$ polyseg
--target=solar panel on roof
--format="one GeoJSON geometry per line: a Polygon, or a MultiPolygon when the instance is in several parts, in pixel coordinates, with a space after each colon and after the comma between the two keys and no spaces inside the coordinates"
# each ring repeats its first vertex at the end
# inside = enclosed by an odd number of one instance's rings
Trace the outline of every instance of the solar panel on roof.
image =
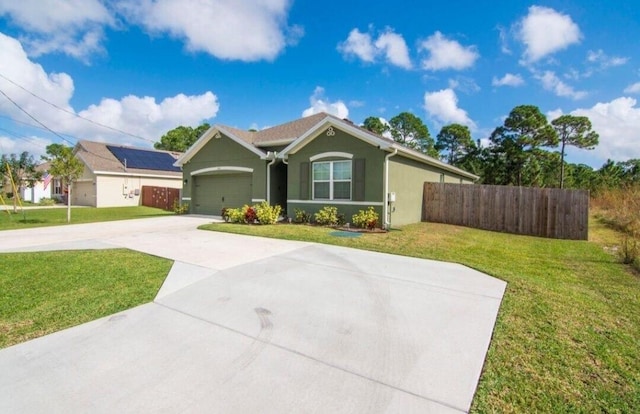
{"type": "Polygon", "coordinates": [[[168,153],[122,147],[112,146],[106,145],[109,150],[122,164],[128,168],[142,169],[164,171],[180,172],[181,168],[173,166],[175,159],[168,153]]]}

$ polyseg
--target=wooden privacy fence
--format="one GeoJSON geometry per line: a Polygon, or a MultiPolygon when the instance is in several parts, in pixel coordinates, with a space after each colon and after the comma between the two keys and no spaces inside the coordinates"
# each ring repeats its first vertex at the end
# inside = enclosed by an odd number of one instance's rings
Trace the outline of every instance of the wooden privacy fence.
{"type": "Polygon", "coordinates": [[[179,203],[180,190],[175,188],[148,186],[142,186],[142,205],[151,207],[160,208],[166,210],[173,210],[176,199],[179,203]]]}
{"type": "Polygon", "coordinates": [[[426,182],[424,186],[423,199],[423,221],[446,223],[494,231],[562,239],[587,240],[588,234],[588,222],[589,192],[585,190],[568,190],[549,188],[538,188],[480,185],[442,184],[426,182]]]}

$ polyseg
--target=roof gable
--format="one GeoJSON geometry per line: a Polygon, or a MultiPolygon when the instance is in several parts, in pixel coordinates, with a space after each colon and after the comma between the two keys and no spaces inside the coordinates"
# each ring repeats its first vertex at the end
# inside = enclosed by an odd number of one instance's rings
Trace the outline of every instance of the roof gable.
{"type": "Polygon", "coordinates": [[[223,134],[230,139],[261,158],[266,160],[267,154],[252,144],[252,133],[248,131],[244,131],[231,127],[216,124],[207,130],[174,164],[176,167],[181,167],[188,162],[212,139],[217,139],[221,138],[223,134]]]}
{"type": "Polygon", "coordinates": [[[385,150],[389,148],[393,142],[357,127],[351,123],[329,115],[325,114],[324,118],[319,121],[302,135],[289,144],[287,147],[278,154],[278,158],[285,158],[290,154],[294,154],[318,136],[326,129],[335,127],[345,132],[354,137],[385,150]]]}

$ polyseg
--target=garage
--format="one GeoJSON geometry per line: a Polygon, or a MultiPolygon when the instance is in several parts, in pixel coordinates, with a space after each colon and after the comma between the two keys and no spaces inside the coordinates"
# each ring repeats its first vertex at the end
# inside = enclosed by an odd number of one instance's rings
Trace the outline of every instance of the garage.
{"type": "Polygon", "coordinates": [[[96,193],[96,186],[90,181],[77,181],[72,188],[72,201],[71,199],[73,205],[97,207],[96,193]]]}
{"type": "Polygon", "coordinates": [[[248,173],[233,173],[231,174],[224,174],[202,175],[194,176],[194,192],[192,197],[193,209],[192,211],[197,214],[220,215],[222,208],[226,207],[235,208],[241,207],[246,204],[251,204],[252,194],[252,174],[248,173]]]}

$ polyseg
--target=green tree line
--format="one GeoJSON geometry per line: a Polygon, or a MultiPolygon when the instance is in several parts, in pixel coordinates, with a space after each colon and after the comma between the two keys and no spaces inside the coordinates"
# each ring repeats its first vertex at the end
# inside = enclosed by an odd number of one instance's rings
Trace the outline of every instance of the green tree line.
{"type": "Polygon", "coordinates": [[[469,127],[455,123],[443,126],[434,141],[425,124],[415,115],[404,112],[394,117],[386,124],[377,117],[367,117],[362,126],[372,132],[392,138],[396,141],[428,155],[436,157],[450,164],[478,175],[481,184],[587,189],[595,192],[601,189],[621,187],[640,182],[640,159],[617,162],[609,160],[598,170],[584,164],[567,163],[565,159],[567,146],[588,150],[593,149],[599,144],[599,135],[594,130],[588,117],[569,115],[563,115],[549,123],[538,107],[531,105],[522,105],[514,108],[505,119],[502,125],[496,127],[483,145],[480,140],[473,141],[469,127]]]}

